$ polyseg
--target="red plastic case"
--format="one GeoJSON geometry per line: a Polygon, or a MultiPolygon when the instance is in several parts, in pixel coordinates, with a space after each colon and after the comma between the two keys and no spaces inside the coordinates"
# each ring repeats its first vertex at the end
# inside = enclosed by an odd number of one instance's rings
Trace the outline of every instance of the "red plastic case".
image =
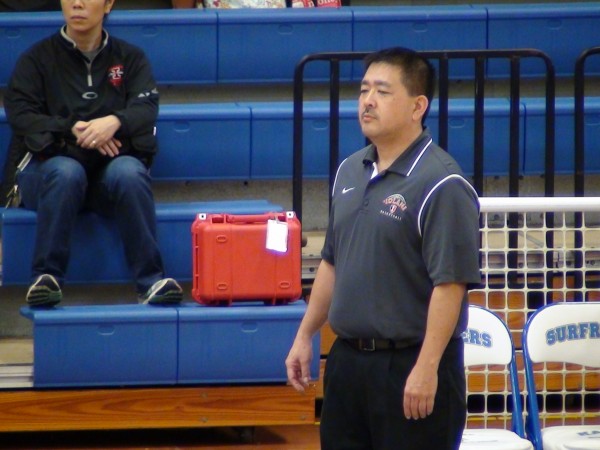
{"type": "Polygon", "coordinates": [[[271,305],[282,304],[298,299],[302,295],[301,278],[301,225],[294,212],[274,212],[257,215],[208,214],[198,214],[192,226],[193,252],[193,280],[192,297],[199,303],[211,305],[230,305],[235,301],[255,301],[259,300],[271,305]],[[273,220],[287,224],[287,251],[283,252],[266,249],[268,220],[273,220]]]}

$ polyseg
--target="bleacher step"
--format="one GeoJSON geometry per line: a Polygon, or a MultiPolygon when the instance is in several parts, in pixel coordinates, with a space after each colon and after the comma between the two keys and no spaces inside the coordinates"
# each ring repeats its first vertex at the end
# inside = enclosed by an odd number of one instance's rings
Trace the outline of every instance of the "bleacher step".
{"type": "MultiPolygon", "coordinates": [[[[306,309],[306,304],[302,299],[285,305],[266,306],[261,302],[239,302],[229,307],[200,305],[194,302],[185,302],[176,307],[160,307],[144,305],[80,306],[60,306],[53,308],[21,308],[21,314],[33,321],[33,387],[80,387],[207,384],[286,383],[287,377],[284,362],[306,309]]],[[[313,340],[314,353],[318,355],[320,342],[318,334],[313,340]]],[[[318,377],[318,360],[311,367],[314,377],[318,377]]]]}

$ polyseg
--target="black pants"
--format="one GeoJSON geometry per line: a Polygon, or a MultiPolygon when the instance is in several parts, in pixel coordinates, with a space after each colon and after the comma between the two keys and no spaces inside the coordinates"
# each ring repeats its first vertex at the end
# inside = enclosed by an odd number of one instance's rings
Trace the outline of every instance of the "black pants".
{"type": "Polygon", "coordinates": [[[337,339],[328,355],[324,379],[324,397],[321,415],[321,450],[456,450],[459,446],[466,419],[466,390],[462,340],[454,338],[448,346],[443,356],[438,372],[438,384],[433,413],[425,419],[407,420],[402,409],[405,383],[417,359],[420,350],[419,346],[398,350],[388,350],[369,352],[356,350],[341,339],[337,339]]]}

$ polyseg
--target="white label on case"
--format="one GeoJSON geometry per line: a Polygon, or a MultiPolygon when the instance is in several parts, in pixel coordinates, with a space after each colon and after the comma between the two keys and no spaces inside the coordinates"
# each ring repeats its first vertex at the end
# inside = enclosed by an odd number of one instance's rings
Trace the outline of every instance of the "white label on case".
{"type": "Polygon", "coordinates": [[[288,224],[280,221],[270,219],[267,223],[267,230],[266,249],[275,251],[283,253],[287,252],[288,228],[288,224]]]}

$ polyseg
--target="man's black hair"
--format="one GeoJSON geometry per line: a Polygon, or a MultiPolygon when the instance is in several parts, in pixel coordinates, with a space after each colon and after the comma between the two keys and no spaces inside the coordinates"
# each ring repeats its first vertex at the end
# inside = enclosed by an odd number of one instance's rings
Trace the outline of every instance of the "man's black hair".
{"type": "Polygon", "coordinates": [[[434,96],[436,80],[436,74],[435,67],[425,58],[417,52],[413,50],[401,47],[393,47],[374,52],[369,54],[364,58],[365,70],[369,68],[371,64],[378,63],[383,63],[395,66],[401,69],[401,80],[410,95],[413,96],[424,95],[428,100],[428,107],[421,121],[424,122],[427,115],[434,96]]]}

